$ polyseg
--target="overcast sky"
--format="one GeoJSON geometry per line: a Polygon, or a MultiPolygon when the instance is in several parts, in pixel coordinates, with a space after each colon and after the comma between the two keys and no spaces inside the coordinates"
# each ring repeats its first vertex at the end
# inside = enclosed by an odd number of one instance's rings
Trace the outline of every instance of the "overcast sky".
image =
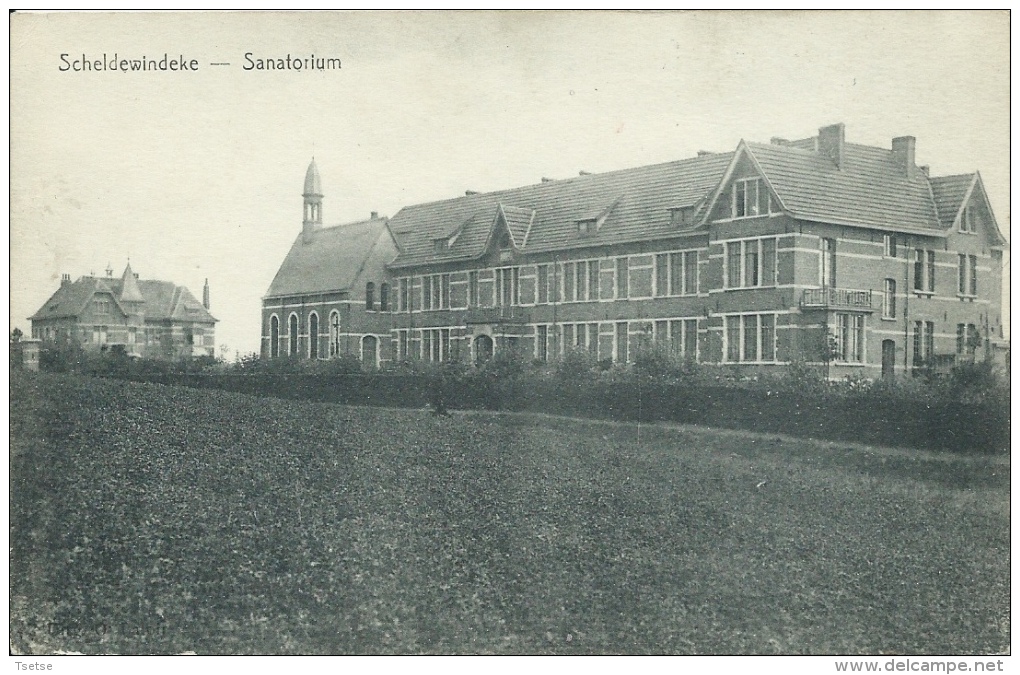
{"type": "Polygon", "coordinates": [[[916,136],[918,164],[930,164],[933,176],[981,170],[1001,229],[1009,237],[1009,14],[1001,11],[980,13],[720,12],[664,13],[251,13],[14,15],[11,19],[11,323],[28,332],[30,315],[58,288],[60,275],[102,274],[109,263],[119,277],[127,260],[142,277],[172,280],[199,294],[208,277],[219,342],[245,354],[259,347],[260,301],[301,226],[303,173],[314,154],[322,175],[326,225],[367,218],[371,210],[392,216],[404,205],[538,182],[541,177],[560,178],[690,157],[700,150],[731,151],[739,141],[810,137],[821,126],[844,121],[848,141],[887,147],[894,136],[916,136]],[[181,57],[198,61],[198,72],[61,72],[63,52],[76,59],[181,57]],[[327,56],[342,59],[340,71],[243,71],[245,52],[253,58],[327,56]]]}

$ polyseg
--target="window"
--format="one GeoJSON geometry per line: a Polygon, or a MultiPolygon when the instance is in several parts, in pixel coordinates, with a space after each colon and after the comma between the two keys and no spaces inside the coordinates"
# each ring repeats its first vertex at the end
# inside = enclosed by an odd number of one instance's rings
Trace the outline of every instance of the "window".
{"type": "Polygon", "coordinates": [[[510,306],[519,304],[519,268],[515,267],[511,268],[501,268],[496,270],[496,298],[498,306],[510,306]]]}
{"type": "Polygon", "coordinates": [[[450,348],[451,344],[451,332],[449,328],[442,329],[428,329],[422,330],[422,358],[427,361],[436,362],[448,361],[451,356],[450,348]]]}
{"type": "Polygon", "coordinates": [[[319,342],[318,338],[319,332],[319,321],[317,313],[313,312],[309,315],[309,359],[317,359],[319,356],[319,342]]]}
{"type": "Polygon", "coordinates": [[[655,296],[660,297],[667,296],[692,295],[697,294],[698,256],[698,251],[689,251],[664,254],[655,255],[655,296]]]}
{"type": "Polygon", "coordinates": [[[548,339],[549,337],[549,326],[543,324],[536,327],[536,358],[543,362],[548,361],[549,349],[548,339]]]}
{"type": "Polygon", "coordinates": [[[95,300],[95,312],[100,315],[108,315],[110,312],[110,304],[109,300],[95,300]]]}
{"type": "Polygon", "coordinates": [[[469,307],[474,307],[479,305],[478,272],[473,270],[468,273],[467,303],[469,307]]]}
{"type": "Polygon", "coordinates": [[[966,233],[976,233],[979,223],[979,218],[976,207],[972,204],[968,204],[964,208],[960,224],[960,231],[966,233]]]}
{"type": "Polygon", "coordinates": [[[389,284],[384,282],[380,285],[379,306],[380,311],[385,312],[389,311],[389,291],[390,289],[389,284]]]}
{"type": "Polygon", "coordinates": [[[935,285],[935,255],[934,251],[927,251],[923,249],[916,249],[914,259],[914,288],[915,292],[926,293],[934,293],[935,285]]]}
{"type": "Polygon", "coordinates": [[[897,248],[897,237],[893,234],[884,234],[884,257],[896,258],[898,253],[897,248]]]}
{"type": "Polygon", "coordinates": [[[373,282],[366,283],[365,298],[365,311],[374,311],[375,307],[374,294],[375,290],[375,286],[373,282]]]}
{"type": "Polygon", "coordinates": [[[673,208],[669,209],[671,226],[684,227],[692,224],[695,210],[694,207],[682,207],[678,208],[673,208]]]}
{"type": "Polygon", "coordinates": [[[836,361],[845,362],[862,363],[864,359],[864,314],[836,313],[835,353],[834,357],[836,361]]]}
{"type": "Polygon", "coordinates": [[[563,287],[564,301],[569,302],[575,300],[575,287],[574,289],[575,278],[574,263],[564,263],[563,268],[563,287]]]}
{"type": "Polygon", "coordinates": [[[832,238],[822,238],[820,241],[820,251],[819,284],[824,287],[836,287],[836,240],[832,238]]]}
{"type": "Polygon", "coordinates": [[[398,300],[397,299],[398,306],[397,308],[399,312],[405,312],[410,311],[409,300],[410,294],[409,290],[410,280],[406,278],[399,279],[398,300]]]}
{"type": "Polygon", "coordinates": [[[329,314],[329,322],[330,340],[329,355],[336,358],[340,353],[340,317],[338,312],[334,310],[329,314]]]}
{"type": "MultiPolygon", "coordinates": [[[[697,319],[675,319],[668,322],[668,337],[657,324],[656,339],[660,341],[668,340],[671,353],[676,356],[695,361],[697,357],[697,319]]],[[[664,320],[661,324],[667,324],[664,320]]]]}
{"type": "Polygon", "coordinates": [[[288,351],[290,356],[297,356],[298,352],[298,345],[299,329],[298,318],[296,314],[291,314],[289,318],[289,344],[288,351]]]}
{"type": "Polygon", "coordinates": [[[621,257],[616,259],[616,294],[618,299],[625,299],[629,297],[629,259],[625,257],[621,257]]]}
{"type": "MultiPolygon", "coordinates": [[[[746,288],[776,285],[777,255],[776,238],[769,238],[726,242],[725,267],[726,288],[746,288]]],[[[691,265],[694,271],[689,288],[684,289],[686,294],[695,294],[697,290],[697,252],[692,252],[691,265]]],[[[689,261],[685,260],[685,266],[689,261]]]]}
{"type": "Polygon", "coordinates": [[[270,326],[270,354],[271,358],[275,358],[279,357],[279,318],[275,315],[271,317],[270,326]]]}
{"type": "Polygon", "coordinates": [[[422,277],[422,310],[445,309],[449,308],[450,286],[450,274],[441,274],[422,277]]]}
{"type": "Polygon", "coordinates": [[[595,301],[599,299],[600,295],[599,290],[600,264],[599,260],[591,260],[587,261],[588,275],[588,300],[595,301]]]}
{"type": "Polygon", "coordinates": [[[433,240],[433,247],[435,253],[446,253],[449,249],[449,239],[445,238],[438,238],[433,240]]]}
{"type": "Polygon", "coordinates": [[[724,336],[726,361],[734,363],[741,362],[776,362],[776,314],[771,314],[726,315],[724,325],[724,336]]]}
{"type": "Polygon", "coordinates": [[[735,181],[733,193],[732,213],[734,218],[753,217],[772,213],[778,210],[773,203],[770,192],[762,179],[757,177],[735,181]]]}
{"type": "Polygon", "coordinates": [[[973,255],[959,254],[958,294],[968,296],[977,296],[977,256],[973,255]]]}
{"type": "Polygon", "coordinates": [[[363,365],[370,368],[374,368],[378,367],[378,338],[372,335],[367,335],[362,338],[361,351],[362,351],[361,358],[363,365]]]}
{"type": "Polygon", "coordinates": [[[616,338],[615,340],[616,362],[621,363],[627,363],[629,357],[628,352],[628,322],[624,321],[616,323],[616,338]]]}
{"type": "Polygon", "coordinates": [[[897,310],[896,303],[896,280],[889,278],[884,280],[882,314],[883,318],[888,319],[892,319],[896,317],[897,310]]]}
{"type": "Polygon", "coordinates": [[[915,366],[921,366],[930,361],[934,354],[934,322],[928,321],[914,321],[913,349],[914,353],[913,362],[915,366]]]}
{"type": "Polygon", "coordinates": [[[596,219],[582,219],[577,222],[579,236],[585,236],[592,234],[596,231],[596,219]]]}
{"type": "Polygon", "coordinates": [[[398,360],[403,361],[409,360],[410,356],[409,351],[409,330],[397,330],[398,338],[397,350],[398,352],[398,360]]]}
{"type": "Polygon", "coordinates": [[[548,284],[549,282],[548,265],[539,265],[537,269],[537,304],[545,304],[549,302],[548,284]]]}

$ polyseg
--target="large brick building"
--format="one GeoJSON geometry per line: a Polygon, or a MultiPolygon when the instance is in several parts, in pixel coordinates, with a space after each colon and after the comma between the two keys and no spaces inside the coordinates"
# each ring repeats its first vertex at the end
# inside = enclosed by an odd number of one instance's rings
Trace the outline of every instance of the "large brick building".
{"type": "Polygon", "coordinates": [[[83,276],[73,282],[68,274],[62,277],[60,286],[39,310],[31,317],[33,338],[49,342],[71,341],[90,351],[98,351],[121,346],[128,355],[162,359],[175,359],[196,356],[215,356],[215,318],[209,313],[209,286],[206,280],[201,303],[186,288],[167,281],[139,279],[128,263],[121,278],[113,278],[112,269],[107,269],[107,277],[83,276]]]}
{"type": "Polygon", "coordinates": [[[264,299],[262,350],[267,357],[327,358],[351,353],[372,366],[400,360],[486,359],[502,349],[549,361],[572,349],[587,349],[599,359],[628,362],[638,349],[658,344],[685,358],[757,369],[798,360],[830,364],[832,375],[888,376],[920,366],[985,356],[1002,337],[1001,298],[1002,256],[1006,246],[978,173],[932,178],[927,167],[915,165],[913,136],[894,138],[889,149],[846,143],[841,123],[800,141],[773,138],[768,144],[741,141],[732,153],[707,153],[675,162],[577,177],[405,207],[390,219],[377,217],[353,224],[322,228],[322,187],[314,160],[305,175],[305,223],[264,299]]]}

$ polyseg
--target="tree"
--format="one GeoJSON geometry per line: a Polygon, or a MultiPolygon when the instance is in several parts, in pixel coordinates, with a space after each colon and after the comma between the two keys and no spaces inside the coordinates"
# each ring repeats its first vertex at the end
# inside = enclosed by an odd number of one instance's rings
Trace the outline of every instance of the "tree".
{"type": "Polygon", "coordinates": [[[10,343],[20,343],[23,337],[23,333],[19,328],[15,327],[12,331],[10,335],[10,343]]]}

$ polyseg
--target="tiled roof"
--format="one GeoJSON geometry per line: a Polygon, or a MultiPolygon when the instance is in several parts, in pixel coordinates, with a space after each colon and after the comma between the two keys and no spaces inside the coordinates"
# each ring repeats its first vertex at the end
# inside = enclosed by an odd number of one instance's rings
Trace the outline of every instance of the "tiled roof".
{"type": "Polygon", "coordinates": [[[935,209],[927,177],[918,169],[912,179],[908,179],[904,168],[894,160],[891,150],[847,143],[844,147],[843,165],[841,169],[828,157],[816,152],[789,145],[745,143],[787,210],[797,218],[850,225],[922,231],[929,230],[941,232],[942,227],[935,209]]]}
{"type": "MultiPolygon", "coordinates": [[[[350,290],[354,284],[377,242],[386,231],[387,218],[374,218],[365,221],[331,227],[313,231],[310,240],[306,244],[303,233],[298,235],[269,288],[265,297],[350,290]]],[[[432,242],[428,241],[428,251],[432,250],[432,242]]]]}
{"type": "Polygon", "coordinates": [[[976,177],[974,173],[931,178],[931,186],[939,218],[943,226],[948,227],[952,225],[972,184],[976,177]]]}
{"type": "Polygon", "coordinates": [[[558,180],[489,193],[468,195],[448,200],[405,207],[390,220],[390,227],[402,251],[392,265],[399,266],[477,257],[483,253],[499,207],[503,208],[517,249],[530,253],[668,237],[678,233],[676,226],[670,224],[669,208],[693,205],[703,198],[717,185],[733,154],[725,153],[707,155],[668,163],[558,180]],[[578,236],[577,221],[598,217],[612,206],[598,231],[582,238],[578,236]],[[459,234],[449,251],[435,253],[434,240],[459,230],[459,234]],[[523,231],[527,232],[526,240],[517,236],[523,231]],[[530,229],[526,229],[525,216],[530,220],[530,229]]]}
{"type": "MultiPolygon", "coordinates": [[[[144,303],[143,309],[146,321],[170,320],[204,322],[217,321],[190,292],[187,288],[166,281],[152,280],[137,280],[136,285],[144,303]]],[[[62,285],[30,319],[35,321],[44,319],[73,318],[81,314],[96,293],[110,293],[117,303],[123,288],[123,279],[102,278],[85,276],[69,284],[62,285]]],[[[124,310],[118,301],[118,306],[124,310]]]]}

